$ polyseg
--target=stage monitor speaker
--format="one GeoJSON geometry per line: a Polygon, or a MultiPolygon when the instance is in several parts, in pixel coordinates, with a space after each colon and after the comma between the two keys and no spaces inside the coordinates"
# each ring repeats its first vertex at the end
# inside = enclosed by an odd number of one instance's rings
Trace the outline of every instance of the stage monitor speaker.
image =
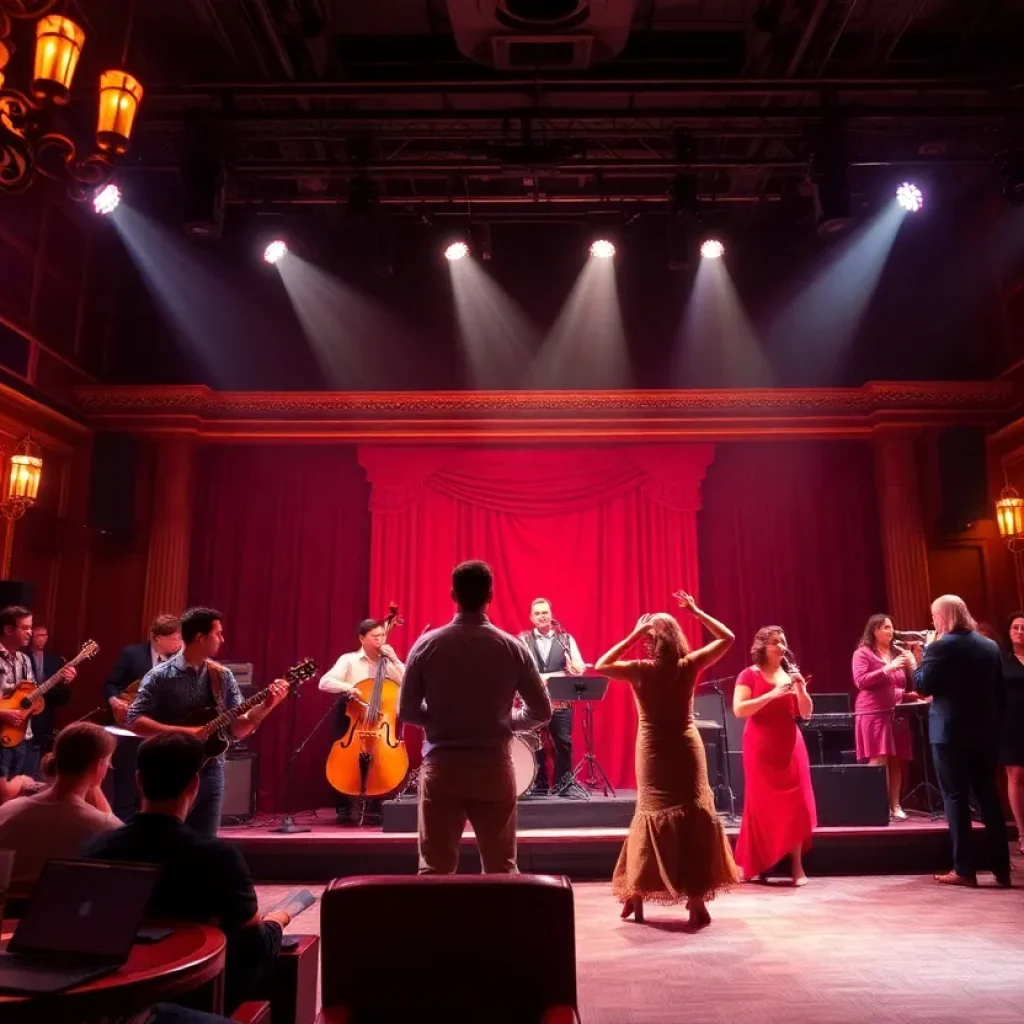
{"type": "Polygon", "coordinates": [[[224,792],[221,816],[221,824],[230,824],[250,820],[255,814],[257,787],[257,755],[253,753],[235,754],[224,761],[224,792]]]}
{"type": "Polygon", "coordinates": [[[811,775],[819,826],[870,826],[887,825],[889,821],[888,795],[884,767],[880,765],[811,765],[811,775]]]}
{"type": "Polygon", "coordinates": [[[28,582],[12,580],[0,580],[0,608],[6,608],[10,606],[21,606],[32,610],[35,596],[35,585],[28,582]]]}
{"type": "Polygon", "coordinates": [[[940,531],[945,534],[960,533],[977,521],[989,515],[988,505],[987,457],[984,430],[974,427],[954,427],[946,430],[939,436],[938,447],[941,496],[940,531]]]}
{"type": "Polygon", "coordinates": [[[103,533],[123,536],[132,534],[135,529],[135,489],[139,458],[139,440],[128,433],[101,431],[94,436],[88,511],[89,525],[103,533]]]}

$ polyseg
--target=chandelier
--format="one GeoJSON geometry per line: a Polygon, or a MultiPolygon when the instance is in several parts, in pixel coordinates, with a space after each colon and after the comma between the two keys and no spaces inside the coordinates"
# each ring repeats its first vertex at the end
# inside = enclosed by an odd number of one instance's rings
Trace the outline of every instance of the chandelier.
{"type": "MultiPolygon", "coordinates": [[[[73,199],[81,200],[112,177],[115,159],[126,152],[143,90],[138,80],[123,70],[109,70],[100,74],[96,126],[92,149],[82,157],[59,112],[69,104],[73,79],[85,40],[84,30],[66,16],[48,13],[56,7],[59,0],[0,0],[0,193],[12,194],[26,190],[38,176],[65,182],[73,199]],[[7,86],[4,75],[14,51],[11,35],[15,21],[35,21],[35,47],[32,77],[28,93],[7,86]]],[[[122,66],[126,63],[132,16],[129,12],[122,66]]]]}

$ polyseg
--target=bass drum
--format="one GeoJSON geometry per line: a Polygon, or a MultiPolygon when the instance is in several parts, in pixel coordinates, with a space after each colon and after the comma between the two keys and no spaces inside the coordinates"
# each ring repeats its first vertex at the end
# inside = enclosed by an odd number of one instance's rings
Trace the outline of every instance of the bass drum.
{"type": "MultiPolygon", "coordinates": [[[[517,796],[522,796],[532,787],[537,775],[537,765],[535,757],[537,746],[533,745],[522,735],[517,735],[512,738],[510,747],[516,784],[517,796]]],[[[536,737],[530,736],[536,743],[536,737]]]]}

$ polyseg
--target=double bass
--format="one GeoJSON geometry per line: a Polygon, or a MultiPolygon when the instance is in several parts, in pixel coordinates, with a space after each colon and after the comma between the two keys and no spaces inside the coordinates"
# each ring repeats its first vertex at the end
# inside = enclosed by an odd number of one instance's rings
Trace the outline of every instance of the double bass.
{"type": "MultiPolygon", "coordinates": [[[[326,764],[326,776],[332,787],[345,796],[362,799],[384,797],[396,792],[404,785],[409,773],[409,758],[404,743],[398,736],[397,723],[400,687],[397,682],[387,677],[388,658],[380,655],[374,677],[356,684],[347,705],[349,724],[345,732],[332,746],[326,764]]],[[[387,617],[382,624],[385,644],[393,627],[401,623],[396,604],[391,603],[387,617]]]]}

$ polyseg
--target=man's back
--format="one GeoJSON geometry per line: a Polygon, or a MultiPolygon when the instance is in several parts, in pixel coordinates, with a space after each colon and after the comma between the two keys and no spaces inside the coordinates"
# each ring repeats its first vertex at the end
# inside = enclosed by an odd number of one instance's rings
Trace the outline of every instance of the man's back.
{"type": "Polygon", "coordinates": [[[248,868],[240,854],[220,840],[199,835],[172,816],[159,814],[138,814],[125,826],[95,838],[84,847],[83,855],[102,860],[128,861],[159,864],[163,869],[147,908],[147,916],[201,922],[215,921],[229,936],[251,920],[257,909],[256,895],[248,868]]]}
{"type": "Polygon", "coordinates": [[[102,812],[75,796],[58,802],[47,792],[34,796],[17,798],[0,808],[0,848],[15,849],[15,858],[12,885],[15,891],[26,891],[34,885],[48,859],[75,858],[83,844],[93,837],[117,829],[122,823],[113,815],[102,812]]]}
{"type": "Polygon", "coordinates": [[[994,743],[1002,699],[1002,663],[997,644],[972,630],[946,633],[926,648],[923,660],[917,671],[918,686],[922,693],[933,698],[929,721],[931,742],[973,747],[994,743]]]}
{"type": "Polygon", "coordinates": [[[468,763],[492,763],[508,760],[511,734],[537,727],[550,718],[551,706],[532,658],[518,639],[492,625],[484,614],[459,613],[451,623],[423,636],[414,646],[407,663],[401,701],[401,719],[424,727],[426,735],[425,760],[434,763],[460,761],[468,763]],[[512,705],[517,692],[522,695],[527,709],[513,714],[512,705]]]}

